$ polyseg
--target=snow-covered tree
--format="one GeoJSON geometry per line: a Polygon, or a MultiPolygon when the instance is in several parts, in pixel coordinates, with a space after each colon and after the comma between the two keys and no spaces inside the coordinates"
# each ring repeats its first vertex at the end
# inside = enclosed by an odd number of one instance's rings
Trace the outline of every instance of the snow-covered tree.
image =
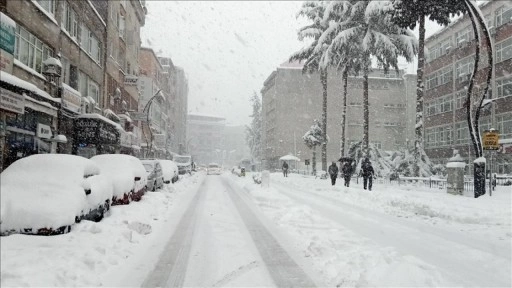
{"type": "Polygon", "coordinates": [[[259,97],[255,91],[251,98],[252,106],[253,110],[251,115],[252,119],[251,125],[246,127],[246,142],[250,148],[253,159],[253,161],[260,161],[261,159],[262,148],[261,145],[262,123],[261,110],[261,102],[259,97]]]}
{"type": "Polygon", "coordinates": [[[393,0],[393,22],[403,28],[407,28],[414,29],[418,22],[419,28],[419,43],[418,56],[416,102],[416,115],[414,155],[414,160],[411,164],[413,168],[413,175],[417,177],[424,173],[420,171],[421,167],[428,163],[421,161],[424,159],[429,162],[424,151],[423,124],[423,106],[424,84],[423,80],[424,76],[425,55],[425,18],[429,17],[430,20],[446,26],[450,23],[450,16],[454,14],[459,14],[466,9],[463,1],[455,1],[425,0],[421,1],[393,0]]]}
{"type": "Polygon", "coordinates": [[[320,122],[316,119],[315,119],[313,124],[310,129],[306,132],[302,138],[303,138],[304,143],[308,148],[312,150],[312,167],[313,175],[316,175],[316,147],[327,141],[322,140],[324,139],[324,133],[321,127],[320,122]]]}
{"type": "Polygon", "coordinates": [[[406,61],[411,62],[418,49],[417,39],[409,29],[400,27],[391,21],[393,6],[391,1],[363,0],[365,1],[348,0],[344,1],[335,1],[328,5],[324,16],[329,19],[330,27],[335,27],[335,35],[330,44],[334,47],[355,47],[356,49],[348,49],[353,52],[358,51],[358,62],[363,73],[363,151],[369,152],[369,113],[368,90],[368,75],[370,71],[372,58],[376,60],[379,66],[386,72],[391,68],[398,70],[398,56],[404,57],[406,61]]]}
{"type": "Polygon", "coordinates": [[[384,153],[373,144],[369,144],[367,151],[366,153],[362,140],[358,142],[353,144],[349,147],[348,156],[353,159],[355,159],[355,172],[359,173],[361,166],[362,161],[366,158],[370,160],[375,171],[375,174],[379,177],[389,177],[394,170],[392,163],[384,157],[384,153]]]}
{"type": "MultiPolygon", "coordinates": [[[[327,78],[328,74],[326,65],[320,66],[321,62],[327,61],[327,54],[324,52],[328,45],[317,45],[322,34],[327,28],[322,21],[326,5],[324,1],[305,1],[296,17],[303,16],[314,23],[305,26],[299,29],[298,36],[299,40],[312,39],[312,43],[292,55],[289,60],[290,62],[295,61],[304,61],[303,73],[319,72],[322,89],[322,130],[324,134],[323,139],[327,139],[326,135],[327,127],[327,78]]],[[[325,172],[327,169],[327,142],[322,142],[322,168],[325,172]]]]}

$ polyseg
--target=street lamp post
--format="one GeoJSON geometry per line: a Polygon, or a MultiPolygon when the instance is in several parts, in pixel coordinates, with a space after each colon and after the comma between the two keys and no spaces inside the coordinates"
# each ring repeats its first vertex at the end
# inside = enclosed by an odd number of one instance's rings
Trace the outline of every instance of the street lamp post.
{"type": "Polygon", "coordinates": [[[164,98],[161,94],[161,89],[159,89],[154,95],[153,97],[149,99],[143,110],[143,113],[146,113],[147,123],[150,136],[149,143],[147,136],[146,138],[145,136],[147,145],[146,158],[148,155],[148,153],[150,153],[152,149],[153,135],[151,128],[150,119],[149,114],[152,102],[158,97],[159,99],[163,100],[164,98]]]}

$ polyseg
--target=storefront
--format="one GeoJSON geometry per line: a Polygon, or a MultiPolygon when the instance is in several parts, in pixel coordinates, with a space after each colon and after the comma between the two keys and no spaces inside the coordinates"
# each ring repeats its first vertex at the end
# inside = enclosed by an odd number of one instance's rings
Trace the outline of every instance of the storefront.
{"type": "Polygon", "coordinates": [[[32,84],[3,71],[1,71],[0,78],[0,89],[1,99],[0,103],[1,121],[0,133],[1,137],[0,146],[2,157],[1,168],[4,169],[18,159],[34,154],[51,153],[55,153],[55,146],[53,141],[53,137],[57,121],[57,115],[59,99],[53,98],[49,95],[32,84]]]}
{"type": "Polygon", "coordinates": [[[57,153],[68,154],[72,154],[74,139],[74,119],[81,114],[82,110],[82,98],[81,93],[69,86],[64,83],[60,89],[61,103],[61,109],[59,112],[58,132],[62,135],[65,135],[67,139],[67,143],[59,143],[57,147],[57,153]]]}
{"type": "Polygon", "coordinates": [[[95,155],[104,154],[112,154],[119,153],[120,147],[120,136],[122,129],[118,124],[98,114],[92,113],[94,114],[84,114],[77,117],[74,121],[74,135],[73,154],[89,158],[95,155]]]}

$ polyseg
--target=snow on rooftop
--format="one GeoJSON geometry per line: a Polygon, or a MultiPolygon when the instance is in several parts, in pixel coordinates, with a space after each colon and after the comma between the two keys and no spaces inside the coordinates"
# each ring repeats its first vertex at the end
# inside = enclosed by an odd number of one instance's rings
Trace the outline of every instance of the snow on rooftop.
{"type": "Polygon", "coordinates": [[[472,162],[477,163],[486,163],[486,158],[484,157],[480,157],[476,159],[472,162]]]}

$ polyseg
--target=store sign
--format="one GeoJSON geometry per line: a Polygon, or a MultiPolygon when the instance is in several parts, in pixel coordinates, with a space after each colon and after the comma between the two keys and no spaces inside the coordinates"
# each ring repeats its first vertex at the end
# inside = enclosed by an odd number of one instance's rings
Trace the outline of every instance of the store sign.
{"type": "Polygon", "coordinates": [[[37,126],[36,136],[40,138],[46,139],[50,139],[52,137],[52,133],[51,128],[50,126],[44,124],[38,123],[37,126]]]}
{"type": "Polygon", "coordinates": [[[79,92],[66,85],[62,85],[62,107],[68,110],[76,113],[80,113],[81,109],[81,102],[82,98],[79,92]]]}
{"type": "Polygon", "coordinates": [[[100,119],[90,118],[79,118],[75,120],[75,139],[78,143],[97,144],[118,144],[120,136],[117,128],[109,124],[104,122],[100,119]]]}
{"type": "Polygon", "coordinates": [[[6,89],[0,88],[0,107],[1,109],[13,112],[20,114],[23,114],[24,112],[25,103],[25,99],[24,95],[21,95],[13,92],[6,89]]]}
{"type": "Polygon", "coordinates": [[[154,134],[154,141],[155,145],[159,148],[165,148],[166,146],[166,139],[165,134],[154,134]]]}
{"type": "Polygon", "coordinates": [[[124,85],[131,86],[137,86],[138,84],[138,77],[133,75],[126,75],[124,78],[124,85]]]}
{"type": "Polygon", "coordinates": [[[10,18],[4,14],[0,12],[0,70],[12,73],[13,65],[13,56],[15,44],[15,35],[16,23],[10,18]]]}
{"type": "Polygon", "coordinates": [[[486,130],[483,135],[483,149],[486,150],[499,150],[500,147],[499,142],[499,131],[495,130],[490,131],[486,130]]]}

